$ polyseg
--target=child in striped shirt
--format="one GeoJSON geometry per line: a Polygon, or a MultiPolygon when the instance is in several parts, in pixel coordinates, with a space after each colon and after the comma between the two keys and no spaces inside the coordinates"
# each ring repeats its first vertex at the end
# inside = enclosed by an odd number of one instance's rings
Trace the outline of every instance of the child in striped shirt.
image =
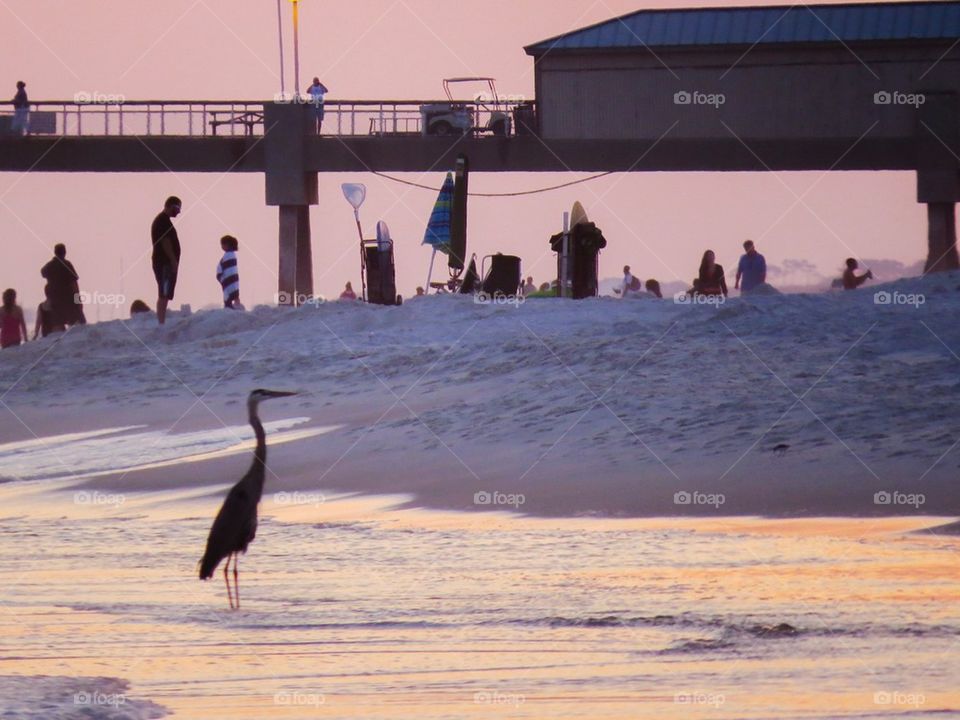
{"type": "Polygon", "coordinates": [[[234,236],[224,235],[220,241],[224,254],[217,266],[216,276],[222,287],[224,303],[224,308],[241,309],[239,294],[239,279],[237,263],[238,240],[234,236]]]}

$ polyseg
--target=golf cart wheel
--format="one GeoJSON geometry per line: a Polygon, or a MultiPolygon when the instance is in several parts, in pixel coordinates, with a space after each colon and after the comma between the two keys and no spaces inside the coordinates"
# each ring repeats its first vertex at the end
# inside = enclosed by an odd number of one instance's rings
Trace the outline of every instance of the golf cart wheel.
{"type": "Polygon", "coordinates": [[[442,121],[433,125],[431,129],[433,134],[437,136],[449,136],[452,132],[453,128],[448,122],[442,121]]]}

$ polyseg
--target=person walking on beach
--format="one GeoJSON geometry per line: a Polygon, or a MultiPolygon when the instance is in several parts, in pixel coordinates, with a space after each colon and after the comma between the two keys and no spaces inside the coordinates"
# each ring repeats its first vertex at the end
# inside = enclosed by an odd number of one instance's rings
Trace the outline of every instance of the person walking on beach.
{"type": "Polygon", "coordinates": [[[16,302],[16,292],[13,288],[4,290],[2,297],[2,306],[0,306],[0,348],[4,349],[16,346],[26,342],[28,338],[26,323],[22,309],[16,302]]]}
{"type": "Polygon", "coordinates": [[[230,309],[242,309],[240,302],[238,264],[237,256],[238,246],[238,240],[230,235],[224,235],[220,241],[221,249],[225,252],[217,266],[216,277],[222,287],[224,307],[230,309]]]}
{"type": "Polygon", "coordinates": [[[26,84],[22,81],[18,81],[16,85],[17,91],[12,101],[14,109],[14,114],[11,129],[15,135],[22,136],[27,135],[29,131],[29,101],[26,90],[26,84]]]}
{"type": "Polygon", "coordinates": [[[151,227],[152,251],[152,267],[158,288],[157,311],[158,323],[162,326],[165,322],[167,304],[174,296],[181,254],[181,248],[177,232],[171,220],[180,214],[182,207],[182,201],[177,196],[169,196],[166,201],[163,209],[155,218],[151,227]]]}
{"type": "Polygon", "coordinates": [[[712,250],[708,250],[703,254],[698,276],[697,291],[700,295],[709,296],[728,296],[728,291],[725,279],[725,275],[723,267],[719,264],[715,262],[715,254],[712,250]]]}
{"type": "Polygon", "coordinates": [[[748,240],[743,243],[745,254],[740,258],[736,275],[735,289],[740,289],[743,294],[748,293],[760,285],[766,283],[766,264],[764,256],[758,253],[752,240],[748,240]]]}
{"type": "Polygon", "coordinates": [[[310,97],[310,102],[314,107],[314,114],[316,126],[316,134],[320,135],[324,114],[324,102],[325,94],[329,92],[325,85],[321,83],[318,77],[314,77],[312,85],[308,88],[307,93],[310,97]]]}
{"type": "Polygon", "coordinates": [[[856,289],[862,285],[868,280],[873,278],[872,271],[868,270],[864,275],[857,276],[855,272],[859,266],[857,260],[853,258],[848,258],[845,263],[846,267],[842,277],[844,290],[852,290],[856,289]]]}
{"type": "Polygon", "coordinates": [[[52,326],[63,328],[78,324],[86,324],[78,283],[79,276],[72,263],[66,259],[66,248],[64,244],[59,243],[54,246],[54,257],[41,268],[41,275],[47,282],[45,287],[46,305],[50,315],[52,326]]]}

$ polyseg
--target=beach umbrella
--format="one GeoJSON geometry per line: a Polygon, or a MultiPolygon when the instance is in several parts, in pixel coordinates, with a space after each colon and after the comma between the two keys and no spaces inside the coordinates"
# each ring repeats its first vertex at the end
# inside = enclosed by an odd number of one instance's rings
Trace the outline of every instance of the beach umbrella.
{"type": "Polygon", "coordinates": [[[435,256],[438,250],[446,254],[450,253],[452,214],[455,184],[453,174],[448,172],[430,216],[422,244],[433,246],[426,287],[429,290],[435,256]]]}

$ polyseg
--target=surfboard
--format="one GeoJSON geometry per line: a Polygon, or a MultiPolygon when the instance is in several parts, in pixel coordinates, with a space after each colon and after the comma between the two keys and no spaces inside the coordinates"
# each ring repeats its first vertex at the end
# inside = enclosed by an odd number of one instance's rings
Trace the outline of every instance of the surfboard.
{"type": "Polygon", "coordinates": [[[576,201],[573,206],[570,216],[570,228],[574,227],[579,224],[589,222],[587,214],[582,204],[578,201],[576,201]]]}
{"type": "Polygon", "coordinates": [[[376,227],[378,247],[379,251],[387,251],[392,243],[389,229],[385,221],[379,220],[376,227]]]}

